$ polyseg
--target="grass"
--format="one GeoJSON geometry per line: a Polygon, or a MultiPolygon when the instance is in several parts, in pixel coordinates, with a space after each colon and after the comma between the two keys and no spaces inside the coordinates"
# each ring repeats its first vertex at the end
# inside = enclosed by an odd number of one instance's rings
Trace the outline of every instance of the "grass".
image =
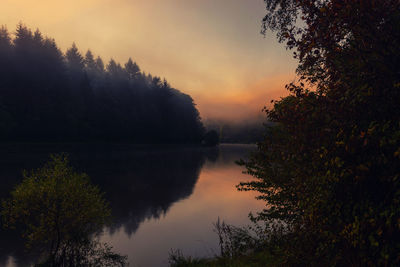
{"type": "Polygon", "coordinates": [[[209,259],[188,257],[183,256],[180,251],[173,251],[170,255],[170,266],[173,267],[250,267],[281,266],[283,265],[278,255],[273,255],[266,251],[256,252],[249,255],[243,256],[239,256],[234,258],[218,257],[213,258],[209,259]]]}

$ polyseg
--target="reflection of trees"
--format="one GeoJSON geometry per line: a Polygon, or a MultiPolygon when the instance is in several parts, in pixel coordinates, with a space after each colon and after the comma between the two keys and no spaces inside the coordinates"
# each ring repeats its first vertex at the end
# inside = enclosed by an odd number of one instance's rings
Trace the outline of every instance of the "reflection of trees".
{"type": "MultiPolygon", "coordinates": [[[[136,231],[142,221],[152,218],[159,218],[167,213],[168,210],[173,203],[186,198],[191,195],[207,155],[215,154],[215,150],[205,150],[200,148],[182,149],[167,148],[162,150],[144,150],[133,153],[128,153],[121,158],[114,159],[115,164],[103,165],[102,169],[94,162],[92,177],[96,177],[95,183],[99,184],[106,193],[106,198],[110,201],[114,217],[114,223],[110,230],[112,232],[122,227],[129,236],[136,231]]],[[[91,173],[91,169],[87,171],[91,173]]]]}
{"type": "MultiPolygon", "coordinates": [[[[108,145],[101,146],[89,145],[74,147],[65,145],[45,147],[39,146],[22,147],[13,146],[12,150],[3,149],[0,160],[0,177],[2,184],[0,191],[0,198],[5,198],[14,185],[22,180],[21,169],[32,169],[41,166],[48,158],[49,153],[65,151],[70,153],[73,166],[80,171],[86,172],[91,178],[93,183],[99,185],[102,191],[106,193],[105,197],[111,204],[114,221],[111,232],[123,227],[127,234],[133,234],[142,222],[150,218],[158,218],[166,213],[172,204],[191,195],[205,160],[214,161],[218,158],[218,149],[194,147],[190,148],[178,147],[149,148],[144,146],[108,145]]],[[[29,256],[23,246],[22,240],[18,237],[18,233],[0,230],[0,267],[6,264],[9,255],[13,255],[22,267],[30,264],[29,258],[36,258],[33,256],[29,256]]]]}
{"type": "Polygon", "coordinates": [[[248,158],[248,157],[252,151],[255,151],[256,147],[255,145],[239,144],[223,144],[225,145],[220,145],[219,150],[220,153],[217,154],[217,157],[212,160],[208,161],[207,167],[211,167],[214,165],[218,165],[218,167],[233,165],[237,165],[234,163],[240,159],[244,159],[248,158]]]}

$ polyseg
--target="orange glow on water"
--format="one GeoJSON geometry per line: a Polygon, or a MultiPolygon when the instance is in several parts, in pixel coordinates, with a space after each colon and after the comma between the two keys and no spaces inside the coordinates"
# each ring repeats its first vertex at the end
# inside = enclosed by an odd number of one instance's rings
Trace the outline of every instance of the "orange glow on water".
{"type": "MultiPolygon", "coordinates": [[[[252,224],[248,217],[249,212],[261,211],[265,206],[265,202],[255,199],[256,192],[238,192],[235,186],[240,182],[250,180],[251,177],[242,173],[243,168],[233,162],[246,154],[231,154],[226,151],[238,149],[242,145],[222,145],[222,150],[217,162],[207,162],[202,169],[192,194],[189,198],[181,200],[173,204],[164,217],[148,220],[142,223],[136,232],[131,236],[126,235],[122,229],[112,233],[107,233],[103,236],[102,241],[111,243],[117,251],[128,256],[132,263],[142,266],[167,266],[168,252],[172,249],[181,249],[184,254],[196,257],[211,257],[219,254],[218,237],[213,230],[213,224],[219,218],[229,224],[240,226],[252,224]]],[[[247,152],[255,148],[247,145],[247,152]]]]}

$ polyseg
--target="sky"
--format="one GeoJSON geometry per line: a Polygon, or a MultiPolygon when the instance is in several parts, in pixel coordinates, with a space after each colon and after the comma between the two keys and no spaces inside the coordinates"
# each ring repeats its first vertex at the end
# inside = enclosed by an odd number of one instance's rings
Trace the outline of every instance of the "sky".
{"type": "Polygon", "coordinates": [[[292,52],[285,49],[284,45],[277,42],[274,33],[268,33],[265,37],[260,34],[262,19],[266,9],[262,0],[17,0],[1,0],[0,17],[0,25],[6,25],[10,32],[14,32],[17,24],[21,22],[33,29],[39,28],[44,35],[54,38],[63,51],[70,47],[74,41],[83,54],[89,49],[96,55],[100,55],[106,62],[111,58],[121,63],[125,63],[129,57],[136,61],[143,71],[166,79],[175,88],[192,96],[203,119],[221,119],[240,120],[260,116],[262,108],[272,100],[287,95],[284,85],[292,81],[295,77],[296,62],[292,57],[292,52]]]}

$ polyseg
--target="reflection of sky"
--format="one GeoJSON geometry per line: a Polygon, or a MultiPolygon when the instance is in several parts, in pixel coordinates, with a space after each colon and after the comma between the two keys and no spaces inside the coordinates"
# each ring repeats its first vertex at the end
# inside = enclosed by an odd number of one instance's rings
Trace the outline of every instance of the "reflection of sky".
{"type": "Polygon", "coordinates": [[[278,44],[274,35],[270,34],[264,39],[260,33],[261,23],[265,8],[262,0],[89,0],[17,0],[1,0],[0,24],[6,24],[12,32],[16,24],[21,21],[34,28],[38,27],[46,34],[56,39],[61,48],[65,50],[74,40],[82,50],[91,48],[95,54],[101,54],[106,61],[111,57],[124,63],[130,55],[137,61],[144,71],[167,78],[173,86],[193,96],[203,116],[234,117],[261,110],[263,105],[284,93],[283,85],[292,79],[295,63],[291,58],[291,54],[278,44]]]}
{"type": "Polygon", "coordinates": [[[213,231],[212,223],[219,217],[229,223],[236,225],[248,224],[249,220],[247,216],[250,211],[255,211],[263,209],[263,202],[254,200],[255,192],[238,192],[234,186],[240,182],[251,178],[241,173],[242,168],[234,164],[235,158],[224,155],[223,149],[216,163],[207,162],[201,172],[193,193],[190,197],[173,204],[164,218],[147,220],[141,224],[135,234],[129,237],[122,228],[110,236],[106,234],[102,241],[109,242],[118,253],[128,255],[132,266],[158,266],[162,263],[167,265],[168,253],[171,249],[181,249],[185,255],[200,256],[212,256],[219,253],[217,236],[213,231]]]}

